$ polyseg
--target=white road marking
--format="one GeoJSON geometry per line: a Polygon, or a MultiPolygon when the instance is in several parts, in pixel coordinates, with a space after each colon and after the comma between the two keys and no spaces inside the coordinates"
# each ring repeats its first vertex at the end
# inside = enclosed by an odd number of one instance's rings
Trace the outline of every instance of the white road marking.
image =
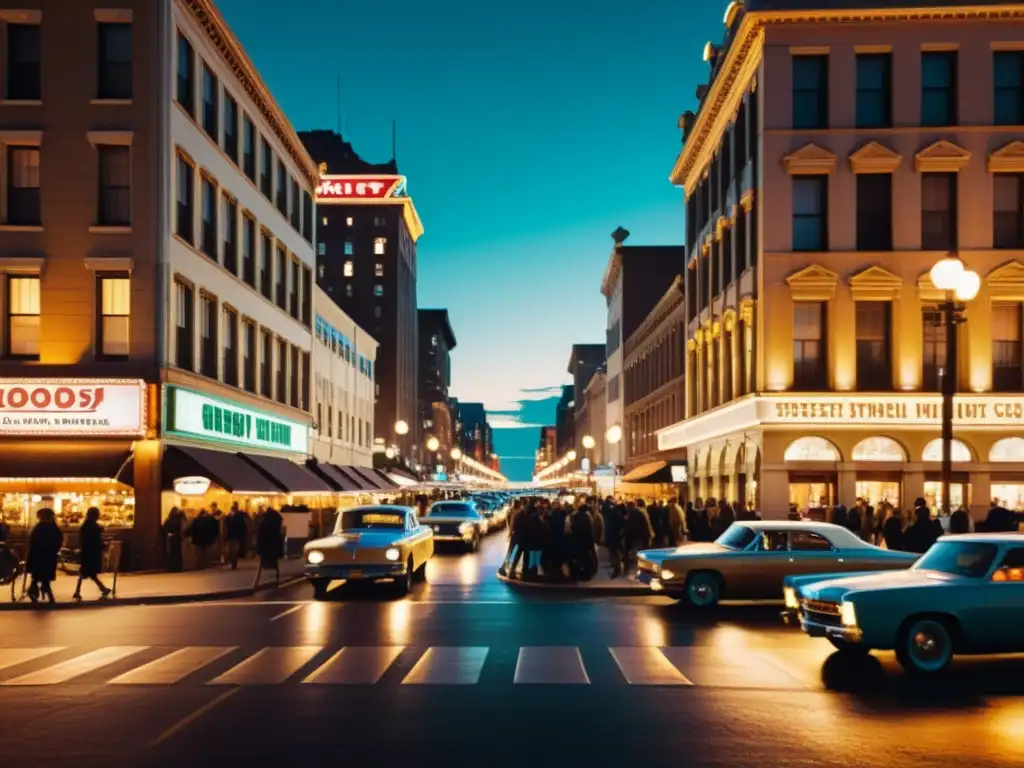
{"type": "Polygon", "coordinates": [[[0,670],[21,664],[65,649],[65,647],[41,647],[37,648],[0,648],[0,670]]]}
{"type": "Polygon", "coordinates": [[[639,646],[635,647],[613,647],[608,649],[626,680],[631,685],[692,685],[691,681],[671,663],[660,648],[653,646],[639,646]]]}
{"type": "Polygon", "coordinates": [[[17,677],[0,684],[6,686],[53,685],[63,683],[116,662],[147,649],[150,646],[110,646],[93,651],[63,662],[17,677]]]}
{"type": "Polygon", "coordinates": [[[307,604],[303,604],[297,605],[287,609],[282,612],[277,614],[270,619],[271,623],[299,611],[306,607],[307,604]]]}
{"type": "Polygon", "coordinates": [[[284,683],[323,649],[319,646],[292,646],[290,647],[265,647],[252,656],[210,681],[207,685],[275,685],[284,683]]]}
{"type": "Polygon", "coordinates": [[[372,685],[378,682],[383,675],[403,650],[405,646],[386,646],[356,647],[344,647],[306,678],[302,683],[321,684],[353,684],[372,685]]]}
{"type": "Polygon", "coordinates": [[[236,649],[236,647],[213,647],[189,646],[175,651],[159,659],[155,660],[112,679],[108,683],[118,685],[172,685],[236,649]]]}
{"type": "Polygon", "coordinates": [[[402,684],[443,684],[472,685],[477,684],[489,650],[489,647],[429,647],[402,682],[402,684]]]}
{"type": "Polygon", "coordinates": [[[239,688],[232,688],[224,691],[216,697],[182,719],[166,730],[150,743],[150,747],[155,747],[161,744],[200,718],[207,712],[238,692],[239,688]]]}
{"type": "Polygon", "coordinates": [[[585,668],[579,649],[575,647],[520,647],[514,677],[514,684],[589,684],[590,680],[585,668]]]}

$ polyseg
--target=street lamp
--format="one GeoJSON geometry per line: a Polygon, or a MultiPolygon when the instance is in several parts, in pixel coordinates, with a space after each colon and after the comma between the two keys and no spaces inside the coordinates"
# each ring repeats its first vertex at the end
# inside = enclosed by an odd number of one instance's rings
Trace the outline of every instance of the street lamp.
{"type": "Polygon", "coordinates": [[[432,436],[427,439],[426,446],[429,452],[436,453],[440,446],[440,442],[437,437],[432,436]]]}
{"type": "MultiPolygon", "coordinates": [[[[608,428],[605,438],[608,444],[613,446],[618,444],[622,439],[623,435],[623,431],[620,425],[616,424],[608,428]]],[[[613,472],[612,497],[614,498],[615,494],[617,474],[617,467],[613,462],[612,467],[613,472]]]]}
{"type": "Polygon", "coordinates": [[[945,299],[939,307],[945,329],[946,359],[942,374],[942,417],[941,430],[942,452],[941,477],[942,487],[942,512],[947,515],[951,513],[952,454],[954,399],[957,387],[958,353],[956,326],[966,321],[966,303],[974,299],[980,289],[981,279],[975,271],[966,270],[960,258],[948,257],[937,262],[930,271],[930,277],[934,286],[945,293],[945,299]]]}
{"type": "Polygon", "coordinates": [[[590,450],[595,447],[596,443],[595,439],[590,435],[585,435],[582,439],[582,444],[585,449],[590,450]]]}
{"type": "MultiPolygon", "coordinates": [[[[581,442],[586,452],[587,468],[587,484],[589,489],[593,485],[592,458],[590,452],[595,447],[596,442],[593,436],[588,434],[583,436],[581,442]]],[[[596,486],[590,489],[594,490],[596,486]]]]}
{"type": "Polygon", "coordinates": [[[409,430],[409,426],[407,422],[403,420],[397,420],[394,426],[394,430],[397,435],[402,436],[408,434],[409,430]]]}
{"type": "Polygon", "coordinates": [[[387,447],[385,451],[385,455],[387,459],[394,459],[396,455],[395,449],[391,447],[387,447]]]}
{"type": "Polygon", "coordinates": [[[453,447],[450,453],[451,458],[456,461],[460,460],[463,456],[461,449],[457,447],[453,447]]]}

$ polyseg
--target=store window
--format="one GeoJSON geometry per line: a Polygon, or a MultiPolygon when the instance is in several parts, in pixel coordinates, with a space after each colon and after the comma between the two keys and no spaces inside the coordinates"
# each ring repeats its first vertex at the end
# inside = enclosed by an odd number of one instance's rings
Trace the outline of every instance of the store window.
{"type": "Polygon", "coordinates": [[[853,461],[902,462],[907,460],[905,452],[900,444],[891,438],[880,436],[863,439],[853,449],[851,455],[853,461]]]}
{"type": "MultiPolygon", "coordinates": [[[[942,439],[934,439],[925,446],[922,455],[922,461],[931,462],[940,462],[942,459],[942,439]]],[[[952,442],[952,449],[951,453],[953,462],[971,462],[973,459],[971,450],[966,444],[959,440],[955,439],[952,442]]]]}
{"type": "Polygon", "coordinates": [[[1024,462],[1024,438],[1018,437],[1010,437],[999,440],[990,449],[989,462],[1024,462]]]}
{"type": "Polygon", "coordinates": [[[786,449],[784,455],[784,461],[818,461],[835,462],[842,461],[837,447],[825,438],[813,436],[799,438],[791,443],[786,449]]]}

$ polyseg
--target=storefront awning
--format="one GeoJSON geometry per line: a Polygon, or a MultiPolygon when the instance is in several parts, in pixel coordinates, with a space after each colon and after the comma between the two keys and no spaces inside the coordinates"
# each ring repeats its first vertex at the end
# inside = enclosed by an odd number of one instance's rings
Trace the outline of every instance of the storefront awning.
{"type": "Polygon", "coordinates": [[[340,468],[332,464],[319,462],[312,459],[307,461],[307,467],[322,478],[338,492],[356,492],[361,490],[360,485],[354,481],[351,477],[340,468]]]}
{"type": "Polygon", "coordinates": [[[288,459],[250,454],[240,454],[241,457],[274,482],[284,488],[286,492],[294,494],[309,493],[318,493],[329,494],[332,490],[328,483],[302,465],[288,459]]]}
{"type": "Polygon", "coordinates": [[[381,481],[385,487],[385,489],[394,489],[399,487],[400,483],[397,481],[392,479],[387,472],[375,468],[373,471],[381,481]]]}
{"type": "Polygon", "coordinates": [[[0,478],[63,478],[116,479],[130,485],[130,471],[126,478],[123,471],[129,463],[132,452],[131,443],[126,441],[70,440],[64,441],[20,440],[0,443],[0,478]]]}
{"type": "Polygon", "coordinates": [[[385,482],[373,469],[361,467],[350,466],[346,468],[362,480],[363,490],[371,491],[386,491],[391,490],[394,486],[389,482],[385,482]]]}
{"type": "Polygon", "coordinates": [[[685,472],[686,462],[680,461],[659,461],[640,465],[623,476],[620,482],[627,483],[667,484],[685,482],[685,472]],[[674,475],[679,475],[679,468],[683,468],[683,479],[677,479],[674,475]]]}
{"type": "Polygon", "coordinates": [[[161,469],[163,490],[172,490],[176,479],[184,477],[204,477],[231,493],[248,494],[279,494],[285,492],[284,488],[275,483],[236,453],[181,446],[168,446],[164,453],[161,469]]]}

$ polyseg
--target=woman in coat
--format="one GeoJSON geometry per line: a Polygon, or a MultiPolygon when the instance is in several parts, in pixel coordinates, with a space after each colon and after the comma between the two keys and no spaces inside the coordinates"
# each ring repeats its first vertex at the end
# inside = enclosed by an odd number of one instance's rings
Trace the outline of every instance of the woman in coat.
{"type": "Polygon", "coordinates": [[[54,511],[49,508],[42,508],[37,513],[37,523],[30,534],[27,567],[31,582],[28,593],[33,603],[37,603],[41,595],[51,603],[55,602],[51,582],[55,580],[58,563],[58,556],[63,543],[63,535],[56,523],[54,511]]]}
{"type": "Polygon", "coordinates": [[[279,586],[280,579],[279,560],[282,555],[283,545],[283,518],[279,512],[271,508],[266,511],[261,521],[257,534],[256,550],[259,558],[259,564],[254,582],[254,587],[258,586],[264,568],[273,569],[275,573],[275,587],[279,586]]]}
{"type": "Polygon", "coordinates": [[[100,515],[99,509],[91,506],[87,511],[85,520],[80,528],[79,541],[81,553],[81,562],[78,579],[73,599],[81,602],[81,587],[84,579],[90,579],[100,590],[102,598],[107,598],[111,592],[98,578],[102,570],[102,557],[105,546],[103,540],[103,528],[98,522],[100,515]]]}

